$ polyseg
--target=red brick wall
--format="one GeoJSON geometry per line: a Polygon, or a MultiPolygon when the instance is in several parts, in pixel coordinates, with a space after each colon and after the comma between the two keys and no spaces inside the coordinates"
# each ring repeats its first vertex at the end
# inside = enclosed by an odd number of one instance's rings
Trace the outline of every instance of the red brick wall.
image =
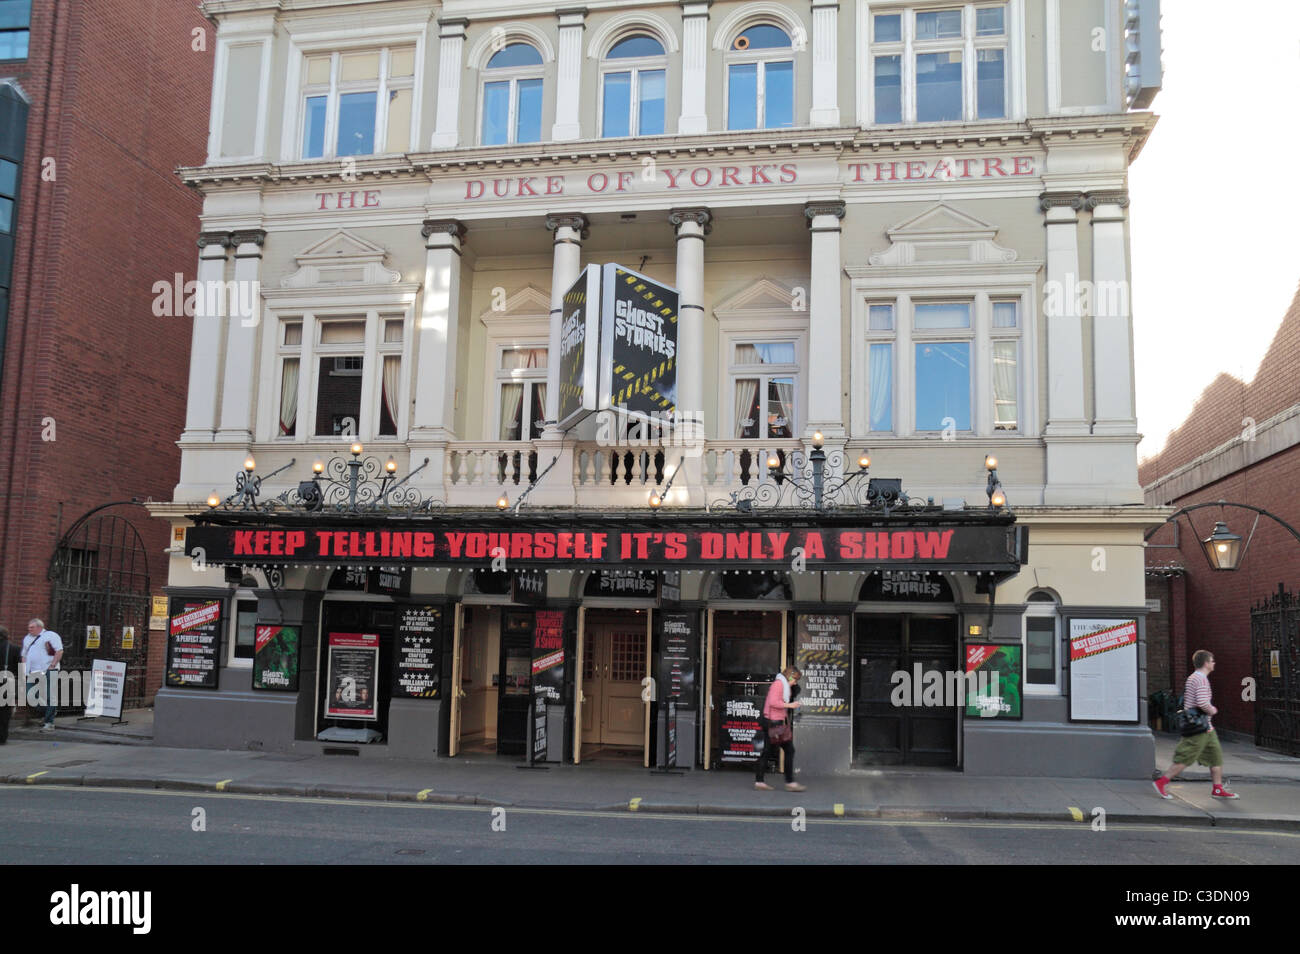
{"type": "MultiPolygon", "coordinates": [[[[6,69],[32,98],[16,230],[17,243],[0,402],[0,445],[7,449],[0,477],[0,621],[12,628],[39,614],[52,625],[47,567],[59,535],[82,513],[105,502],[140,497],[168,500],[178,475],[179,453],[174,443],[183,426],[191,328],[188,320],[153,316],[153,282],[194,275],[200,198],[178,182],[174,168],[205,161],[214,31],[190,4],[166,0],[98,0],[94,3],[58,3],[35,0],[29,60],[6,69]],[[208,51],[192,50],[192,29],[206,28],[208,51]],[[43,158],[55,159],[55,181],[41,181],[43,158]],[[41,439],[45,418],[54,418],[55,441],[41,439]]],[[[167,527],[135,506],[124,511],[144,537],[154,593],[166,582],[167,527]]]]}

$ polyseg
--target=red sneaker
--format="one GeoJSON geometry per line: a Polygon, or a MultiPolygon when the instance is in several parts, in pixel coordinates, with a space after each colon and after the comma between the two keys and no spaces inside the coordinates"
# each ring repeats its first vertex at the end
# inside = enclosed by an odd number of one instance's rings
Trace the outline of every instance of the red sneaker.
{"type": "Polygon", "coordinates": [[[1239,795],[1229,790],[1224,785],[1215,785],[1212,789],[1212,796],[1217,798],[1230,799],[1238,799],[1239,795]]]}
{"type": "Polygon", "coordinates": [[[1162,799],[1172,799],[1173,795],[1166,790],[1169,783],[1169,778],[1162,776],[1152,782],[1153,786],[1162,799]]]}

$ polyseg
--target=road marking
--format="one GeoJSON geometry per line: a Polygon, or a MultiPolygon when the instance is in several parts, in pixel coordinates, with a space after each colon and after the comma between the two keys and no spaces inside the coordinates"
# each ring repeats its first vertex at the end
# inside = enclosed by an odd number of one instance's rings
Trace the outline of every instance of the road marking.
{"type": "Polygon", "coordinates": [[[216,783],[216,791],[220,792],[224,792],[229,782],[233,781],[233,779],[226,779],[216,783]]]}
{"type": "Polygon", "coordinates": [[[833,806],[833,811],[835,816],[840,817],[844,816],[844,807],[843,803],[835,803],[833,806]]]}
{"type": "Polygon", "coordinates": [[[1080,822],[1084,820],[1083,814],[1079,808],[1072,806],[1068,806],[1068,809],[1075,822],[1080,822]]]}
{"type": "Polygon", "coordinates": [[[423,802],[427,800],[428,795],[434,790],[430,788],[419,791],[416,796],[417,801],[423,802]]]}
{"type": "Polygon", "coordinates": [[[629,803],[629,811],[635,812],[638,811],[642,797],[633,797],[629,803]]]}
{"type": "Polygon", "coordinates": [[[48,770],[42,770],[44,771],[37,772],[27,776],[26,781],[29,784],[33,783],[35,779],[46,774],[48,774],[48,770]]]}
{"type": "MultiPolygon", "coordinates": [[[[853,826],[952,828],[1000,830],[1046,830],[1079,832],[1074,823],[1009,820],[999,821],[901,820],[846,817],[842,819],[816,819],[816,825],[853,826]]],[[[229,793],[225,792],[223,798],[234,800],[266,801],[293,804],[344,806],[359,808],[441,811],[491,812],[491,806],[436,803],[385,802],[357,799],[229,793]]],[[[1300,840],[1300,832],[1275,829],[1248,829],[1216,826],[1125,823],[1121,826],[1112,824],[1107,830],[1125,832],[1182,832],[1201,838],[1209,831],[1216,835],[1249,835],[1300,840]]],[[[636,819],[681,822],[726,822],[789,825],[788,816],[738,816],[711,814],[638,813],[636,819]]],[[[604,811],[515,807],[511,814],[544,815],[632,820],[630,814],[604,811]]],[[[183,791],[104,786],[99,790],[108,792],[161,797],[193,797],[193,793],[183,791]]],[[[85,792],[84,786],[56,784],[43,785],[42,793],[54,791],[85,792]]],[[[0,784],[0,794],[17,786],[0,784]]]]}

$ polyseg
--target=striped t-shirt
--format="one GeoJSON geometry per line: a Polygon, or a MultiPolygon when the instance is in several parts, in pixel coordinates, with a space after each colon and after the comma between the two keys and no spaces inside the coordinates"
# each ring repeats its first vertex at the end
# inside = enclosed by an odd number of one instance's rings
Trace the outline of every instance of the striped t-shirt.
{"type": "MultiPolygon", "coordinates": [[[[1191,672],[1186,682],[1183,701],[1184,709],[1189,709],[1194,706],[1208,713],[1211,706],[1211,687],[1207,676],[1198,670],[1191,672]]],[[[1212,725],[1207,718],[1207,727],[1213,729],[1212,725]]]]}

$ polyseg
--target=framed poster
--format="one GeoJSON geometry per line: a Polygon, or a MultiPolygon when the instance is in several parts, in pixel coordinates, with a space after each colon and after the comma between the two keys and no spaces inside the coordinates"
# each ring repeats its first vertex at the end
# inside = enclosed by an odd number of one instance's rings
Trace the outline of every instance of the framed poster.
{"type": "Polygon", "coordinates": [[[328,656],[326,718],[338,718],[373,721],[377,720],[378,662],[380,638],[378,634],[330,633],[328,639],[328,656]]]}
{"type": "Polygon", "coordinates": [[[760,720],[763,698],[757,696],[724,696],[720,725],[720,762],[727,764],[754,764],[763,752],[765,743],[760,737],[762,730],[760,720]]]}
{"type": "Polygon", "coordinates": [[[967,644],[965,648],[966,698],[965,717],[1010,719],[1018,720],[1023,718],[1022,701],[1023,672],[1024,664],[1022,646],[1018,644],[967,644]]]}
{"type": "Polygon", "coordinates": [[[394,698],[415,698],[430,699],[439,697],[440,668],[442,645],[441,631],[443,611],[441,607],[430,605],[412,605],[399,608],[395,637],[395,654],[392,693],[394,698]]]}
{"type": "Polygon", "coordinates": [[[252,688],[262,690],[298,691],[300,632],[297,626],[259,625],[255,629],[255,647],[253,665],[252,688]]]}
{"type": "Polygon", "coordinates": [[[538,703],[559,703],[562,699],[564,660],[564,610],[538,610],[535,615],[531,669],[532,686],[538,703]]]}
{"type": "Polygon", "coordinates": [[[170,606],[165,686],[173,687],[216,689],[218,685],[218,666],[223,618],[221,601],[187,600],[173,597],[170,606]]]}
{"type": "Polygon", "coordinates": [[[1069,688],[1071,721],[1138,723],[1138,625],[1136,619],[1070,618],[1069,623],[1069,688]]]}
{"type": "Polygon", "coordinates": [[[844,614],[799,614],[797,618],[796,643],[796,666],[802,671],[800,700],[802,713],[848,715],[851,678],[849,641],[851,632],[852,616],[844,614]]]}
{"type": "Polygon", "coordinates": [[[661,639],[659,688],[660,697],[683,709],[695,709],[696,685],[695,661],[698,650],[698,613],[694,611],[671,611],[660,613],[661,639]]]}

